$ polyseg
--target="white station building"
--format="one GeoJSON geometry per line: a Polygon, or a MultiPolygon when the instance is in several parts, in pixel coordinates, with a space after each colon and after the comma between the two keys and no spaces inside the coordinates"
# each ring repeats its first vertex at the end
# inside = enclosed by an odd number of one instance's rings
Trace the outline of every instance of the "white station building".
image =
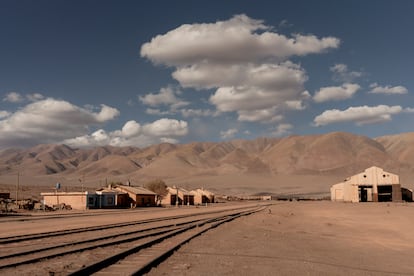
{"type": "Polygon", "coordinates": [[[402,201],[402,193],[398,175],[387,172],[380,168],[373,166],[360,173],[347,178],[345,181],[334,185],[330,189],[332,201],[357,202],[373,202],[402,201]]]}

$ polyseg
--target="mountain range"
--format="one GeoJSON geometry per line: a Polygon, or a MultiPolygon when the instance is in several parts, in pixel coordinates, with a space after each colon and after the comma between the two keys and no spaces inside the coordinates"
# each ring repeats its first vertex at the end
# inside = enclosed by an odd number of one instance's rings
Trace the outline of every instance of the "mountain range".
{"type": "Polygon", "coordinates": [[[258,138],[254,140],[236,140],[225,142],[197,142],[186,144],[172,144],[164,143],[143,148],[106,146],[86,149],[74,148],[64,145],[39,145],[31,148],[21,149],[8,148],[0,151],[0,175],[10,175],[20,171],[32,176],[42,176],[55,175],[78,178],[127,177],[138,177],[142,179],[157,178],[173,178],[189,176],[224,175],[228,174],[249,175],[339,175],[348,175],[361,171],[370,166],[376,165],[392,172],[410,174],[414,173],[414,133],[406,133],[380,137],[372,139],[368,137],[342,132],[334,132],[320,135],[292,136],[281,138],[258,138]]]}

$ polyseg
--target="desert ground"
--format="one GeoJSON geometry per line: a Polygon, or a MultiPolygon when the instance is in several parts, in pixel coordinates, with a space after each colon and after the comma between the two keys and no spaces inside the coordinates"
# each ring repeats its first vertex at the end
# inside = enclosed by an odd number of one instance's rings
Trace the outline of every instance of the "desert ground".
{"type": "MultiPolygon", "coordinates": [[[[148,275],[414,275],[414,267],[412,263],[414,256],[414,236],[411,231],[414,227],[414,203],[338,203],[327,201],[267,201],[271,204],[262,212],[240,218],[211,230],[192,240],[180,248],[161,264],[150,271],[148,275]]],[[[133,211],[125,210],[125,215],[120,215],[118,210],[106,210],[107,214],[102,215],[103,210],[88,210],[92,216],[96,211],[96,218],[64,216],[76,211],[62,211],[62,218],[49,220],[46,225],[43,220],[10,222],[3,224],[1,236],[26,233],[30,230],[35,232],[126,221],[133,215],[133,219],[178,214],[195,210],[200,211],[200,207],[144,209],[133,211]],[[56,219],[59,223],[50,223],[56,219]]],[[[202,207],[206,210],[234,204],[247,204],[235,202],[202,207]]],[[[58,213],[43,213],[35,216],[55,215],[58,213]]],[[[9,218],[0,216],[0,221],[9,218]]],[[[38,271],[39,275],[48,275],[38,271]]]]}
{"type": "Polygon", "coordinates": [[[414,275],[414,237],[411,230],[414,226],[414,204],[383,203],[353,204],[322,201],[320,202],[277,202],[264,212],[239,219],[216,228],[191,241],[182,247],[163,263],[150,271],[149,275],[414,275]]]}

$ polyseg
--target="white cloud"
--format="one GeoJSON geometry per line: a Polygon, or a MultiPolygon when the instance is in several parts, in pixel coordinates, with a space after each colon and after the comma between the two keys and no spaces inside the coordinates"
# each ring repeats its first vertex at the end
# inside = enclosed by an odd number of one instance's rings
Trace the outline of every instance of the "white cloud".
{"type": "Polygon", "coordinates": [[[179,143],[179,140],[172,138],[165,137],[161,137],[160,140],[161,143],[166,143],[175,144],[179,143]]]}
{"type": "Polygon", "coordinates": [[[4,101],[12,103],[21,103],[25,101],[28,101],[33,102],[38,101],[44,99],[44,96],[38,93],[28,94],[24,96],[19,93],[15,92],[10,92],[3,98],[3,102],[4,101]]]}
{"type": "Polygon", "coordinates": [[[180,111],[183,117],[187,118],[190,117],[207,117],[214,116],[218,115],[218,113],[208,109],[204,110],[200,109],[181,109],[180,111]]]}
{"type": "Polygon", "coordinates": [[[178,90],[174,91],[172,87],[167,87],[165,88],[161,88],[159,94],[148,94],[144,96],[140,96],[139,99],[143,104],[153,107],[164,106],[168,106],[169,110],[167,111],[162,111],[157,108],[148,108],[146,111],[147,114],[160,116],[163,115],[169,115],[174,114],[181,108],[190,104],[189,102],[180,99],[176,96],[182,93],[178,90]]]}
{"type": "Polygon", "coordinates": [[[393,86],[380,86],[376,83],[372,83],[370,86],[371,90],[369,93],[378,94],[386,94],[390,95],[401,94],[406,94],[408,93],[408,89],[406,87],[402,86],[397,86],[391,87],[393,86]]]}
{"type": "Polygon", "coordinates": [[[145,114],[160,116],[166,115],[170,115],[173,113],[170,111],[162,111],[159,109],[147,108],[145,112],[147,113],[145,114]]]}
{"type": "Polygon", "coordinates": [[[35,94],[30,94],[26,95],[27,100],[28,100],[32,102],[33,102],[44,99],[44,96],[43,95],[38,93],[33,93],[35,94]]]}
{"type": "Polygon", "coordinates": [[[354,71],[349,71],[347,65],[343,64],[335,64],[334,66],[330,67],[330,71],[334,73],[333,78],[333,80],[340,82],[351,82],[358,78],[362,76],[363,74],[362,72],[354,71]]]}
{"type": "Polygon", "coordinates": [[[115,108],[113,108],[103,104],[101,106],[101,110],[97,115],[96,113],[95,117],[98,122],[105,122],[109,120],[111,120],[119,115],[121,113],[115,108]]]}
{"type": "Polygon", "coordinates": [[[17,103],[22,102],[24,101],[24,97],[22,97],[22,95],[16,92],[10,92],[3,98],[3,102],[4,101],[12,103],[17,103]]]}
{"type": "Polygon", "coordinates": [[[268,123],[282,120],[284,116],[280,115],[276,115],[276,111],[275,107],[270,109],[254,110],[244,110],[237,113],[239,114],[238,119],[240,121],[255,122],[259,121],[268,123]]]}
{"type": "Polygon", "coordinates": [[[338,109],[327,110],[322,113],[314,118],[314,122],[316,126],[321,126],[336,123],[349,122],[353,122],[359,125],[378,123],[383,122],[390,121],[393,115],[403,112],[402,106],[395,106],[379,105],[374,107],[366,106],[350,107],[345,110],[336,110],[338,109]]]}
{"type": "Polygon", "coordinates": [[[252,19],[244,15],[237,15],[228,20],[212,23],[183,25],[162,35],[158,35],[141,47],[141,56],[150,59],[153,63],[176,67],[172,75],[183,87],[199,89],[216,89],[214,95],[210,97],[210,103],[214,104],[219,112],[237,112],[241,119],[246,118],[242,113],[271,109],[280,112],[287,108],[304,109],[302,102],[305,98],[304,82],[308,79],[305,71],[301,66],[286,60],[292,56],[301,56],[314,53],[321,53],[339,46],[340,42],[338,38],[330,37],[318,38],[313,35],[293,35],[289,37],[276,33],[273,27],[264,25],[263,21],[252,19]]]}
{"type": "Polygon", "coordinates": [[[113,119],[119,114],[119,111],[103,104],[100,113],[95,113],[62,100],[57,100],[49,98],[37,102],[31,103],[11,114],[0,122],[0,144],[5,147],[12,146],[28,146],[43,143],[55,143],[67,138],[79,136],[88,132],[89,126],[101,124],[113,119]]]}
{"type": "Polygon", "coordinates": [[[303,101],[301,100],[294,100],[290,101],[286,101],[285,104],[286,105],[288,109],[295,110],[302,110],[306,109],[306,106],[305,106],[303,101]]]}
{"type": "Polygon", "coordinates": [[[239,112],[248,111],[270,109],[283,106],[290,101],[300,101],[306,98],[306,94],[303,87],[307,77],[303,69],[296,65],[288,62],[276,65],[272,64],[263,64],[257,67],[250,65],[244,68],[246,73],[239,83],[234,83],[234,86],[225,86],[219,87],[215,93],[210,98],[210,102],[214,104],[220,112],[229,112],[234,111],[239,112]]]}
{"type": "Polygon", "coordinates": [[[169,105],[173,108],[171,109],[176,109],[180,107],[185,106],[189,104],[188,102],[183,101],[176,97],[176,94],[180,94],[180,91],[174,91],[171,87],[167,87],[165,88],[161,88],[159,93],[157,94],[151,94],[151,93],[144,96],[140,96],[139,99],[143,104],[148,105],[153,107],[163,105],[169,105]]]}
{"type": "Polygon", "coordinates": [[[318,102],[335,101],[343,100],[351,98],[360,88],[359,84],[346,83],[341,86],[324,87],[317,91],[313,98],[315,102],[318,102]]]}
{"type": "Polygon", "coordinates": [[[276,90],[289,88],[292,86],[300,86],[308,79],[304,70],[298,65],[288,61],[276,64],[268,63],[254,64],[256,63],[242,64],[226,65],[206,63],[196,64],[190,67],[182,68],[173,73],[173,77],[177,79],[183,87],[192,87],[200,89],[207,89],[223,87],[236,87],[243,86],[258,87],[264,90],[276,90]]]}
{"type": "Polygon", "coordinates": [[[146,124],[142,126],[137,122],[132,120],[125,123],[121,130],[117,130],[109,133],[102,129],[96,131],[88,136],[88,134],[64,140],[62,143],[78,147],[90,147],[106,145],[119,146],[133,146],[144,147],[153,144],[165,142],[172,143],[176,143],[180,142],[175,137],[185,136],[188,132],[188,126],[187,122],[164,118],[154,122],[146,124]]]}
{"type": "Polygon", "coordinates": [[[285,136],[291,133],[291,131],[290,131],[293,127],[293,125],[289,124],[281,124],[277,126],[276,130],[275,130],[270,134],[273,136],[278,137],[285,136]]]}
{"type": "Polygon", "coordinates": [[[238,130],[234,128],[230,128],[232,129],[229,129],[225,131],[220,131],[220,135],[222,139],[230,139],[234,137],[238,132],[238,130]]]}
{"type": "Polygon", "coordinates": [[[295,35],[290,38],[271,31],[271,27],[265,26],[262,20],[258,20],[252,19],[245,15],[237,15],[226,21],[219,21],[215,23],[193,24],[185,24],[163,35],[159,35],[155,37],[149,42],[141,46],[141,56],[149,59],[157,64],[166,64],[172,66],[179,66],[193,64],[206,60],[216,63],[234,63],[255,61],[266,58],[272,58],[283,59],[295,55],[301,56],[313,53],[319,53],[331,48],[337,48],[340,42],[339,39],[332,37],[318,38],[312,35],[295,35]]]}
{"type": "Polygon", "coordinates": [[[1,110],[0,111],[0,119],[5,118],[9,116],[10,116],[11,113],[7,111],[1,110]]]}
{"type": "Polygon", "coordinates": [[[133,120],[126,122],[122,129],[122,133],[124,137],[132,137],[138,135],[141,129],[141,128],[140,124],[133,120]]]}
{"type": "Polygon", "coordinates": [[[186,121],[179,121],[174,119],[162,118],[150,124],[145,125],[143,126],[143,130],[144,134],[151,136],[183,136],[187,134],[188,132],[188,125],[186,121]]]}

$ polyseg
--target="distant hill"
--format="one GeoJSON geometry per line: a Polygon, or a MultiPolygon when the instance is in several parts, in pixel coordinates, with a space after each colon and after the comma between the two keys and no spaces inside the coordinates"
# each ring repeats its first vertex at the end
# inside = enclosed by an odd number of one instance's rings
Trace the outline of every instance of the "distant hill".
{"type": "Polygon", "coordinates": [[[25,149],[7,149],[0,151],[0,174],[11,174],[19,170],[33,176],[58,174],[65,175],[75,174],[90,177],[103,177],[117,175],[135,175],[165,177],[169,178],[190,175],[221,175],[230,173],[245,174],[286,174],[327,175],[355,173],[373,165],[379,166],[392,171],[399,170],[414,172],[414,133],[408,133],[371,139],[367,137],[341,132],[335,132],[321,135],[293,136],[278,139],[274,138],[260,138],[253,140],[237,140],[225,142],[209,143],[204,142],[176,145],[164,143],[145,148],[104,146],[88,149],[78,149],[69,147],[65,145],[40,145],[25,149]]]}

